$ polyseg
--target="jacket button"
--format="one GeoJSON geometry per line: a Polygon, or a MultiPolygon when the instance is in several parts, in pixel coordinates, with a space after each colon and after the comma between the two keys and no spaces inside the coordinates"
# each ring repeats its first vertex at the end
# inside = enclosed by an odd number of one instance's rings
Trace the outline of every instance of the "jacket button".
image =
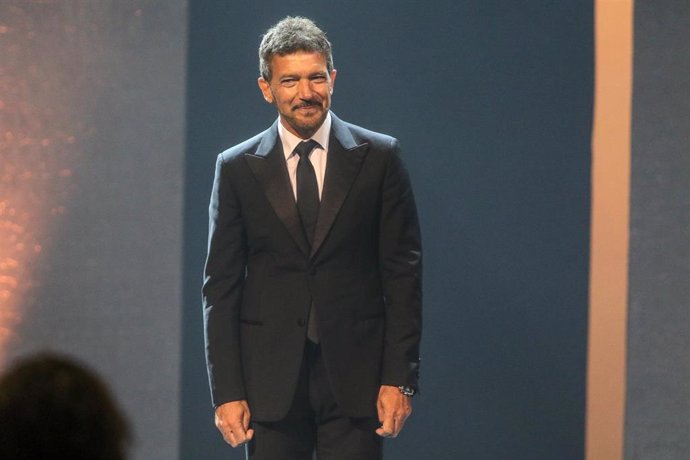
{"type": "Polygon", "coordinates": [[[305,324],[305,320],[303,318],[299,318],[297,321],[298,326],[303,327],[305,324]]]}

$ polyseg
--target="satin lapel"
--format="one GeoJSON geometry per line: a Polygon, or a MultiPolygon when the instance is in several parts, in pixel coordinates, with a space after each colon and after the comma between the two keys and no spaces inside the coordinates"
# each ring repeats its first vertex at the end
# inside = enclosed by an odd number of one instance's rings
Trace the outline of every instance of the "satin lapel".
{"type": "Polygon", "coordinates": [[[317,253],[327,236],[361,168],[368,149],[368,144],[358,145],[343,122],[332,114],[333,118],[324,183],[321,202],[310,255],[311,258],[317,253]]]}
{"type": "Polygon", "coordinates": [[[296,205],[286,166],[282,145],[278,138],[277,131],[277,125],[274,124],[268,131],[254,154],[246,153],[245,158],[276,214],[290,234],[299,248],[305,255],[309,254],[309,245],[306,239],[296,205]]]}

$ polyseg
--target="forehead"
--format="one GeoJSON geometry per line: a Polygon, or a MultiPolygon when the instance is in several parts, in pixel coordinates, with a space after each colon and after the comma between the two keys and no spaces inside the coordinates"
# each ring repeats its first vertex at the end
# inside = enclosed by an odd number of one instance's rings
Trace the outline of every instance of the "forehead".
{"type": "Polygon", "coordinates": [[[317,72],[327,72],[327,66],[326,58],[321,53],[315,52],[300,51],[283,55],[274,55],[271,59],[271,72],[275,76],[297,73],[299,74],[317,72]]]}

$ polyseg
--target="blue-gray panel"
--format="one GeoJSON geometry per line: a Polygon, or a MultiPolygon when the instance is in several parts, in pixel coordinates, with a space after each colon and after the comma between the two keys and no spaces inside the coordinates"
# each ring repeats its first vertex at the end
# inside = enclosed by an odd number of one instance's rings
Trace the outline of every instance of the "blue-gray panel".
{"type": "Polygon", "coordinates": [[[690,77],[690,3],[685,0],[659,0],[652,2],[635,2],[634,86],[632,127],[631,216],[627,391],[625,430],[625,458],[629,460],[648,459],[690,459],[690,384],[690,77]]]}
{"type": "Polygon", "coordinates": [[[0,4],[0,98],[3,102],[0,125],[13,131],[13,143],[2,143],[2,162],[19,166],[13,183],[3,182],[3,200],[25,184],[30,206],[18,210],[30,214],[27,230],[34,238],[27,250],[41,249],[24,268],[22,282],[33,283],[22,289],[25,295],[14,308],[23,316],[8,345],[9,358],[49,347],[73,355],[93,366],[111,386],[132,423],[136,438],[132,459],[176,460],[178,447],[182,233],[185,68],[187,13],[185,0],[79,0],[40,2],[12,0],[0,4]]]}

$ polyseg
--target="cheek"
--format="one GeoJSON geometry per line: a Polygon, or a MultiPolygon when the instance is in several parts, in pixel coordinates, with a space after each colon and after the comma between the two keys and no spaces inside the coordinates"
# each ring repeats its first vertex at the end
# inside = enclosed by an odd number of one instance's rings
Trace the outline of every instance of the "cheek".
{"type": "Polygon", "coordinates": [[[290,105],[292,98],[289,94],[282,93],[278,93],[275,98],[276,102],[277,103],[283,105],[290,105]]]}

